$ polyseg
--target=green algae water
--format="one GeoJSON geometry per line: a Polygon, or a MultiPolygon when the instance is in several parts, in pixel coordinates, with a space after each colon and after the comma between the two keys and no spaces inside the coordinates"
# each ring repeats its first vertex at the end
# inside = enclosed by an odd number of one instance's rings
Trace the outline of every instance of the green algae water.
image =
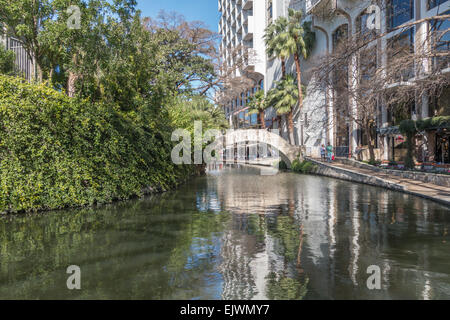
{"type": "Polygon", "coordinates": [[[6,216],[0,218],[0,299],[335,299],[450,299],[450,211],[448,207],[420,198],[379,188],[316,176],[281,173],[271,176],[260,175],[259,168],[232,166],[219,169],[211,169],[206,176],[194,179],[177,190],[160,195],[95,208],[57,211],[38,214],[6,216]],[[78,265],[81,271],[81,290],[67,289],[67,266],[78,265]],[[380,289],[370,290],[367,285],[370,265],[380,269],[380,289]]]}

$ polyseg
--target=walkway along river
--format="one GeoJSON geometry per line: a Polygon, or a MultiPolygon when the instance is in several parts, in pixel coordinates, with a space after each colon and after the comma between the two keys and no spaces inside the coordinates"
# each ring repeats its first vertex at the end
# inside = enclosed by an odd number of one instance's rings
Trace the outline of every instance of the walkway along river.
{"type": "Polygon", "coordinates": [[[179,189],[162,195],[90,209],[69,210],[27,215],[0,217],[0,298],[113,299],[379,299],[450,299],[450,210],[443,205],[406,194],[324,177],[282,173],[272,176],[261,176],[258,168],[232,166],[210,171],[207,176],[196,178],[179,189]],[[66,268],[75,264],[81,268],[81,290],[68,290],[66,268]],[[368,266],[378,266],[381,271],[381,290],[368,290],[366,283],[368,266]]]}

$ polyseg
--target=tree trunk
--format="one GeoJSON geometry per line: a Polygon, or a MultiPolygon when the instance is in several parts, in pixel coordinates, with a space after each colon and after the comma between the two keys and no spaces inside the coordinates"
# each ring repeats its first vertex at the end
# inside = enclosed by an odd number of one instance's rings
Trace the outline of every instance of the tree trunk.
{"type": "Polygon", "coordinates": [[[302,110],[303,106],[303,95],[301,81],[301,72],[300,59],[298,54],[296,52],[294,55],[294,59],[296,67],[297,81],[298,90],[299,106],[300,110],[302,110]]]}
{"type": "Polygon", "coordinates": [[[366,135],[368,143],[369,155],[370,158],[369,161],[371,164],[375,163],[374,143],[374,138],[373,140],[371,127],[370,125],[366,125],[365,132],[366,130],[366,135]]]}
{"type": "MultiPolygon", "coordinates": [[[[294,55],[294,59],[296,67],[297,82],[298,90],[299,110],[300,114],[300,118],[303,119],[303,95],[301,81],[301,71],[300,60],[299,56],[296,52],[294,55]]],[[[303,132],[304,130],[303,125],[304,125],[302,122],[301,127],[302,135],[300,143],[303,147],[304,140],[303,142],[303,132]]]]}
{"type": "Polygon", "coordinates": [[[291,110],[288,114],[288,119],[289,137],[290,143],[291,145],[295,145],[294,132],[293,112],[293,111],[291,108],[291,110]]]}
{"type": "Polygon", "coordinates": [[[281,59],[281,63],[282,75],[282,79],[284,79],[286,75],[286,63],[284,59],[281,59]]]}
{"type": "Polygon", "coordinates": [[[74,97],[75,95],[75,86],[77,78],[77,77],[74,73],[70,71],[69,74],[67,84],[67,95],[70,97],[74,97]]]}
{"type": "Polygon", "coordinates": [[[406,139],[407,145],[407,153],[404,163],[405,161],[405,167],[409,169],[414,169],[415,163],[414,155],[415,143],[415,133],[413,132],[408,132],[407,135],[407,141],[406,139]]]}
{"type": "MultiPolygon", "coordinates": [[[[76,92],[76,83],[79,77],[75,72],[71,71],[69,71],[69,74],[67,84],[67,95],[70,97],[74,97],[76,92]]],[[[74,54],[72,58],[72,62],[75,67],[77,64],[78,59],[78,55],[76,54],[74,54]]]]}
{"type": "Polygon", "coordinates": [[[37,69],[37,79],[38,83],[42,83],[43,81],[43,70],[39,64],[37,63],[36,67],[37,69]]]}
{"type": "Polygon", "coordinates": [[[262,129],[266,129],[265,122],[265,114],[264,110],[260,110],[259,113],[259,115],[261,123],[261,127],[262,129]]]}

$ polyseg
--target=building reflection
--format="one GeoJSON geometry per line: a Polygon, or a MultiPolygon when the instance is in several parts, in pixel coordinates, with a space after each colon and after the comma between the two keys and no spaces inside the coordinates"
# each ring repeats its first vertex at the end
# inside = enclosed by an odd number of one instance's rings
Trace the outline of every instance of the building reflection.
{"type": "MultiPolygon", "coordinates": [[[[259,176],[256,168],[235,170],[225,166],[218,175],[207,181],[210,192],[209,209],[220,203],[221,209],[230,213],[232,217],[221,239],[221,262],[218,268],[223,277],[222,299],[282,299],[321,298],[368,299],[409,298],[430,299],[449,296],[449,283],[442,284],[439,274],[441,267],[431,263],[427,242],[430,237],[449,240],[443,228],[450,219],[439,205],[431,205],[422,199],[367,186],[313,176],[302,176],[289,173],[281,173],[276,176],[259,176]],[[381,270],[382,290],[371,291],[366,287],[367,267],[377,265],[381,270]]],[[[437,246],[439,250],[445,250],[445,242],[437,246]]]]}

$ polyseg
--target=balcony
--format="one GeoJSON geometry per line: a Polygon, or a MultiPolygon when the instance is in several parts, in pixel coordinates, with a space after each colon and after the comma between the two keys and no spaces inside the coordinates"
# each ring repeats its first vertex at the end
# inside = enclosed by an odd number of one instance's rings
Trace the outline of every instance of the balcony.
{"type": "Polygon", "coordinates": [[[243,25],[243,37],[244,41],[249,41],[253,39],[253,18],[252,16],[250,20],[249,18],[249,23],[243,25]]]}
{"type": "Polygon", "coordinates": [[[249,10],[253,8],[253,0],[242,0],[242,8],[245,10],[249,10]]]}
{"type": "Polygon", "coordinates": [[[332,15],[335,12],[337,0],[306,0],[306,13],[309,14],[313,14],[319,17],[323,17],[332,15]]]}
{"type": "Polygon", "coordinates": [[[254,29],[253,31],[254,25],[254,17],[252,16],[248,16],[244,19],[243,26],[243,37],[244,41],[248,41],[252,39],[253,39],[253,35],[254,29]]]}

